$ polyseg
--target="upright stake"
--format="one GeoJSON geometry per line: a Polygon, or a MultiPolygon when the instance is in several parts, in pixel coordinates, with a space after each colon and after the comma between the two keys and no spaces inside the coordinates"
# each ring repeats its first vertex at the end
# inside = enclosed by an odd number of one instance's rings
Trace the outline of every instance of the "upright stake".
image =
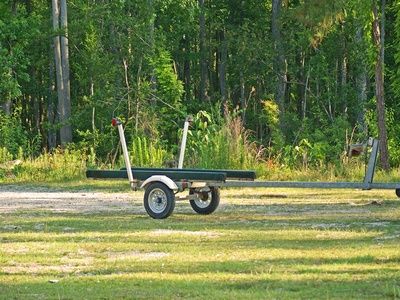
{"type": "Polygon", "coordinates": [[[189,115],[189,116],[186,117],[184,125],[183,134],[181,144],[179,159],[178,165],[178,169],[182,169],[183,167],[183,163],[185,152],[187,137],[188,129],[190,124],[193,120],[193,117],[189,115]]]}
{"type": "Polygon", "coordinates": [[[119,135],[121,144],[126,168],[129,181],[132,189],[136,189],[136,183],[133,177],[133,175],[128,152],[125,138],[124,134],[124,130],[122,124],[122,123],[119,119],[113,118],[112,120],[112,124],[115,128],[116,125],[118,128],[119,135]]]}

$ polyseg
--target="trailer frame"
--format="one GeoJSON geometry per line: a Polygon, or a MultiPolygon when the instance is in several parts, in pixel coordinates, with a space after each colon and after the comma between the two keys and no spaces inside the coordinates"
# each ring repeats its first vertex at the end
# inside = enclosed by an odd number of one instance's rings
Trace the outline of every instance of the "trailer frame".
{"type": "Polygon", "coordinates": [[[183,134],[180,151],[178,168],[132,168],[126,143],[122,121],[116,118],[112,118],[112,125],[118,128],[123,155],[126,168],[119,170],[87,170],[87,178],[128,178],[132,190],[144,189],[144,207],[149,216],[155,219],[163,219],[169,217],[173,212],[176,201],[189,201],[194,211],[200,214],[210,214],[216,210],[220,201],[220,188],[228,187],[269,188],[305,188],[328,189],[359,189],[363,190],[380,189],[393,189],[398,197],[400,197],[400,183],[373,183],[379,149],[379,139],[368,138],[367,146],[371,148],[368,163],[363,182],[318,182],[296,181],[261,181],[255,180],[255,172],[246,170],[220,170],[198,169],[183,169],[183,165],[186,142],[189,126],[193,119],[189,115],[185,120],[183,134]],[[186,196],[175,196],[188,189],[190,193],[186,196]]]}

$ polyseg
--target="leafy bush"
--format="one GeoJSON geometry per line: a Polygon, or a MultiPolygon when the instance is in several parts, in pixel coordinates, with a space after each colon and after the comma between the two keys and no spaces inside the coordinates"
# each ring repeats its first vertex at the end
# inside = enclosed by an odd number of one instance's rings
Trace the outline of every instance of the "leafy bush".
{"type": "Polygon", "coordinates": [[[26,132],[23,128],[20,122],[20,119],[14,116],[9,116],[4,114],[0,112],[0,147],[5,147],[11,156],[12,156],[10,160],[18,156],[19,150],[22,146],[22,149],[27,150],[29,147],[28,136],[26,132]]]}
{"type": "Polygon", "coordinates": [[[201,111],[194,117],[194,127],[189,133],[188,142],[189,148],[187,151],[187,162],[188,166],[212,169],[258,169],[263,153],[263,148],[259,146],[255,143],[250,141],[250,133],[244,128],[240,117],[234,115],[228,116],[223,120],[221,124],[216,123],[214,118],[207,112],[201,111]]]}
{"type": "Polygon", "coordinates": [[[12,171],[15,176],[14,181],[20,181],[37,182],[66,181],[76,179],[82,179],[85,175],[87,155],[82,151],[70,149],[63,150],[57,149],[51,153],[46,152],[35,158],[25,160],[12,171]]]}
{"type": "Polygon", "coordinates": [[[4,163],[12,160],[13,159],[13,155],[10,153],[6,147],[0,147],[0,163],[4,163]]]}
{"type": "Polygon", "coordinates": [[[163,139],[168,140],[172,144],[176,142],[178,125],[175,121],[181,119],[184,114],[181,100],[184,89],[183,88],[183,84],[178,78],[173,67],[173,61],[169,52],[160,46],[157,46],[155,55],[150,59],[150,63],[154,70],[157,88],[155,91],[151,90],[149,92],[149,97],[155,102],[149,108],[153,110],[154,114],[158,116],[158,127],[163,139]]]}
{"type": "Polygon", "coordinates": [[[130,158],[132,166],[145,167],[160,167],[164,166],[167,161],[171,159],[171,155],[164,149],[161,146],[145,137],[141,137],[137,136],[133,140],[131,144],[130,151],[130,158]]]}

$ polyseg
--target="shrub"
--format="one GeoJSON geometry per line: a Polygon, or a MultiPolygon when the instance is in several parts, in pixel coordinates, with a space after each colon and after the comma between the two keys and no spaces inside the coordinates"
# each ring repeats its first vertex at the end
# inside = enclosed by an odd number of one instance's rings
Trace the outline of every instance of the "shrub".
{"type": "Polygon", "coordinates": [[[188,166],[213,169],[257,169],[263,155],[264,149],[255,143],[250,141],[250,132],[244,128],[240,117],[232,115],[226,117],[221,124],[216,123],[211,115],[206,112],[202,111],[195,116],[194,128],[190,132],[188,144],[190,148],[188,150],[188,166]]]}
{"type": "Polygon", "coordinates": [[[28,136],[26,132],[23,128],[20,122],[20,119],[15,116],[10,116],[3,114],[5,113],[0,112],[0,147],[6,147],[8,152],[13,156],[10,160],[17,157],[20,147],[25,150],[28,149],[28,136]]]}
{"type": "Polygon", "coordinates": [[[57,149],[50,153],[46,152],[35,158],[25,160],[18,166],[16,166],[13,172],[15,176],[15,181],[41,182],[62,181],[66,181],[76,179],[82,179],[85,175],[87,156],[83,151],[71,149],[61,150],[62,149],[57,149]]]}
{"type": "Polygon", "coordinates": [[[167,161],[171,159],[171,155],[164,149],[161,146],[145,137],[141,137],[137,136],[133,140],[131,144],[130,151],[130,158],[132,166],[149,167],[160,167],[164,166],[167,161]]]}

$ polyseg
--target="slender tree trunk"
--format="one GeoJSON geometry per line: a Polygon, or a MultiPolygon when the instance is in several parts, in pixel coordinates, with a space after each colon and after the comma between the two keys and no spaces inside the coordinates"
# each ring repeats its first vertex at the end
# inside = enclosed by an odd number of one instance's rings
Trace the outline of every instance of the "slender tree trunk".
{"type": "Polygon", "coordinates": [[[305,82],[304,93],[303,97],[302,108],[302,119],[304,120],[306,119],[307,105],[307,94],[309,82],[309,78],[310,76],[308,71],[306,77],[305,82]]]}
{"type": "Polygon", "coordinates": [[[136,99],[135,118],[135,133],[139,132],[138,131],[139,119],[140,106],[141,90],[142,63],[142,58],[140,58],[137,71],[136,80],[136,99]]]}
{"type": "Polygon", "coordinates": [[[224,30],[220,30],[218,34],[219,38],[219,49],[218,54],[219,58],[218,62],[219,62],[218,68],[219,74],[219,82],[220,92],[222,103],[225,103],[227,99],[226,98],[226,74],[227,52],[227,43],[225,38],[225,34],[224,30]]]}
{"type": "Polygon", "coordinates": [[[373,11],[373,39],[377,50],[375,70],[375,91],[377,110],[378,125],[380,144],[380,157],[382,168],[387,171],[390,167],[389,162],[389,157],[387,139],[387,133],[385,115],[384,81],[384,49],[385,11],[385,0],[381,0],[381,20],[379,23],[378,8],[375,2],[372,9],[373,11]]]}
{"type": "Polygon", "coordinates": [[[184,65],[184,70],[183,75],[184,79],[185,99],[186,101],[190,101],[191,97],[191,70],[189,57],[190,53],[190,42],[188,38],[184,36],[184,50],[185,54],[184,65]]]}
{"type": "MultiPolygon", "coordinates": [[[[363,60],[360,60],[359,67],[356,78],[357,97],[359,112],[357,117],[357,121],[361,128],[361,131],[366,133],[367,131],[365,119],[365,105],[367,98],[367,71],[366,66],[363,60]]],[[[363,31],[362,27],[358,27],[356,34],[356,41],[358,44],[362,42],[363,31]]]]}
{"type": "Polygon", "coordinates": [[[207,59],[205,43],[206,38],[205,17],[205,6],[204,4],[205,0],[199,0],[199,5],[200,13],[199,17],[200,37],[199,35],[200,43],[200,50],[199,48],[200,54],[200,100],[203,101],[207,100],[207,64],[207,59]]]}
{"type": "Polygon", "coordinates": [[[128,111],[127,113],[130,118],[131,114],[131,89],[129,79],[129,68],[127,59],[123,58],[124,73],[124,77],[127,93],[127,103],[128,111]]]}
{"type": "Polygon", "coordinates": [[[69,57],[68,36],[67,27],[68,29],[67,14],[67,5],[66,0],[60,0],[60,22],[63,33],[60,37],[61,55],[61,61],[63,74],[62,81],[63,79],[64,95],[64,110],[62,114],[63,116],[62,120],[63,124],[60,130],[60,139],[62,145],[72,142],[72,128],[70,124],[71,110],[70,82],[70,72],[69,57]]]}
{"type": "Polygon", "coordinates": [[[348,107],[347,95],[346,91],[347,81],[347,60],[346,53],[344,53],[343,56],[341,66],[341,79],[340,92],[341,102],[344,106],[344,112],[347,113],[348,107]]]}
{"type": "Polygon", "coordinates": [[[96,109],[94,95],[94,81],[92,76],[91,75],[90,82],[90,95],[93,102],[92,111],[92,122],[91,120],[92,125],[93,141],[93,147],[95,150],[96,146],[96,122],[95,124],[96,109]]]}
{"type": "Polygon", "coordinates": [[[58,34],[59,28],[59,19],[60,13],[59,9],[58,0],[52,0],[53,27],[54,32],[55,30],[54,43],[54,56],[56,76],[57,97],[58,99],[58,114],[57,118],[61,120],[61,112],[64,111],[64,96],[65,98],[63,82],[64,83],[62,76],[63,74],[62,69],[61,56],[61,52],[60,39],[58,34]]]}
{"type": "Polygon", "coordinates": [[[240,106],[242,110],[242,123],[245,124],[246,122],[246,106],[245,91],[245,87],[244,76],[243,71],[240,71],[240,106]]]}
{"type": "MultiPolygon", "coordinates": [[[[287,82],[286,61],[284,51],[282,38],[281,33],[281,23],[280,19],[282,4],[282,0],[272,0],[272,13],[271,24],[273,44],[275,53],[276,53],[274,65],[274,71],[277,77],[276,86],[275,97],[275,101],[277,102],[281,116],[283,115],[285,110],[284,103],[287,82]]],[[[282,118],[280,118],[280,126],[282,130],[282,118]]]]}
{"type": "Polygon", "coordinates": [[[340,93],[339,91],[340,97],[340,102],[342,106],[343,110],[344,113],[347,114],[348,107],[347,92],[348,70],[348,65],[347,48],[345,34],[344,29],[344,25],[342,25],[341,28],[341,33],[342,37],[341,44],[342,46],[340,66],[340,87],[339,85],[340,93]]]}
{"type": "MultiPolygon", "coordinates": [[[[48,125],[47,138],[47,144],[48,148],[50,151],[56,147],[57,139],[56,130],[55,132],[54,126],[56,122],[55,108],[55,104],[54,106],[56,96],[55,95],[55,80],[54,76],[55,68],[55,61],[51,59],[50,61],[49,70],[49,88],[47,100],[47,118],[49,126],[48,125]]],[[[52,49],[54,46],[53,44],[52,49]]],[[[54,51],[53,48],[52,51],[54,51]]]]}

